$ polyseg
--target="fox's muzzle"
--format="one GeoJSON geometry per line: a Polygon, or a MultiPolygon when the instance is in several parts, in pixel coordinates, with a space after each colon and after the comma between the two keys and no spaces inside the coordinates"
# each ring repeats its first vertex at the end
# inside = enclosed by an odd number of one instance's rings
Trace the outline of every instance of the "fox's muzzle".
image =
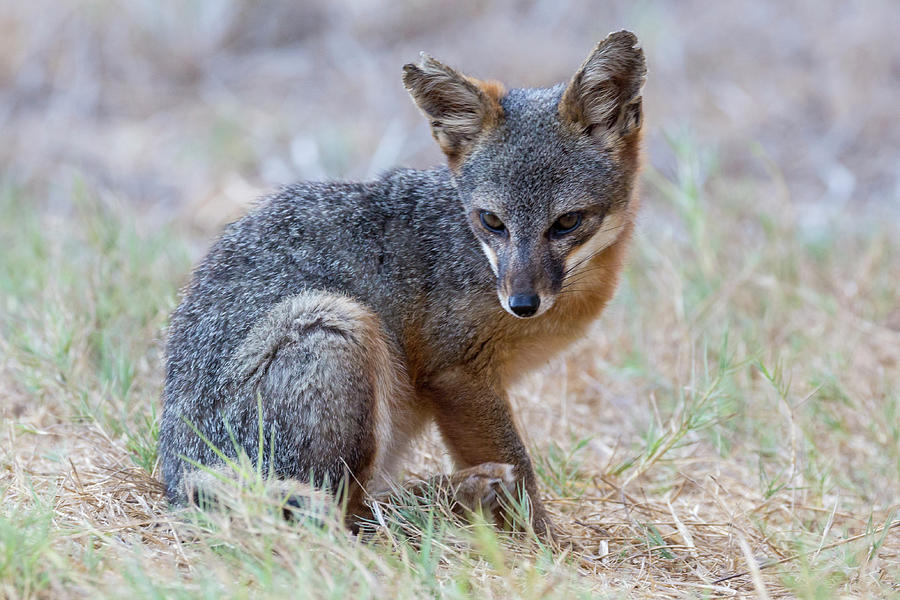
{"type": "Polygon", "coordinates": [[[498,292],[503,306],[510,313],[519,318],[535,317],[546,311],[553,303],[555,294],[553,290],[552,275],[546,271],[547,258],[545,249],[531,240],[524,240],[508,248],[510,252],[501,254],[498,277],[498,292]]]}

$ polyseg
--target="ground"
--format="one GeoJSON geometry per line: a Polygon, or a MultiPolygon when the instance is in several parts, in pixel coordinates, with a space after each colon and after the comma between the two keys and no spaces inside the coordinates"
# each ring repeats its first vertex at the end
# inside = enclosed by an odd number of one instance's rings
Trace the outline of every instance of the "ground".
{"type": "MultiPolygon", "coordinates": [[[[587,2],[221,2],[33,2],[0,8],[0,240],[0,556],[0,595],[11,598],[142,597],[594,597],[900,597],[900,177],[896,99],[900,96],[900,52],[894,29],[900,10],[895,2],[606,3],[600,10],[587,2]],[[428,166],[441,158],[399,80],[400,67],[423,50],[478,77],[500,79],[510,87],[564,81],[605,33],[622,27],[636,31],[647,53],[646,137],[640,224],[625,277],[612,306],[570,354],[535,373],[513,393],[519,422],[532,450],[544,495],[562,533],[560,548],[407,505],[383,507],[378,525],[366,540],[347,534],[327,508],[316,522],[285,522],[270,490],[258,482],[236,496],[230,513],[173,512],[163,499],[155,448],[166,319],[191,268],[224,223],[242,213],[254,198],[291,180],[322,177],[367,178],[395,164],[428,166]]],[[[450,463],[432,431],[406,468],[410,476],[449,470],[450,463]]]]}

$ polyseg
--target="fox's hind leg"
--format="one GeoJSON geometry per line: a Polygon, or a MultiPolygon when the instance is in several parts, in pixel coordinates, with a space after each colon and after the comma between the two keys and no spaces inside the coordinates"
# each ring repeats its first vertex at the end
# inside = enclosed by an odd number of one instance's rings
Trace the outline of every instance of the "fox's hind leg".
{"type": "Polygon", "coordinates": [[[263,474],[271,473],[280,478],[310,482],[339,494],[351,513],[361,505],[365,485],[390,468],[416,426],[407,377],[377,317],[361,303],[341,295],[308,291],[282,301],[254,326],[231,360],[226,378],[233,400],[222,412],[236,442],[255,464],[261,464],[263,474]]]}

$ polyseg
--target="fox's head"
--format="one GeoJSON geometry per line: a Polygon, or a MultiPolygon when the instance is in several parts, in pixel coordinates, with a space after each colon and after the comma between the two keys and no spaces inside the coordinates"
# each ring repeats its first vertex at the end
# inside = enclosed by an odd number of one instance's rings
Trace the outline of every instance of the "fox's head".
{"type": "Polygon", "coordinates": [[[628,209],[638,164],[638,148],[642,118],[640,93],[646,73],[645,59],[634,34],[620,30],[599,43],[567,85],[561,84],[550,88],[505,90],[501,84],[472,79],[423,54],[420,63],[404,65],[403,82],[430,123],[433,135],[445,153],[469,223],[497,277],[497,290],[503,309],[520,318],[539,316],[551,307],[563,290],[577,286],[579,274],[590,268],[592,260],[614,244],[630,219],[628,209]]]}

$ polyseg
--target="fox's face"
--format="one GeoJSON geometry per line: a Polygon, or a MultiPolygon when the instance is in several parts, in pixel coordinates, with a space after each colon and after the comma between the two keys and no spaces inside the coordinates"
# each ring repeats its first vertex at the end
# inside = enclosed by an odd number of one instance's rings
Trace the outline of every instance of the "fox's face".
{"type": "Polygon", "coordinates": [[[419,65],[404,66],[404,83],[431,123],[433,134],[447,155],[468,223],[497,278],[497,293],[503,309],[520,318],[535,317],[549,310],[561,293],[581,291],[578,283],[591,268],[591,261],[615,243],[630,219],[628,210],[637,164],[637,150],[642,119],[640,91],[647,70],[634,34],[618,31],[599,44],[568,84],[546,89],[524,89],[505,92],[500,84],[470,79],[426,56],[419,65]]]}

